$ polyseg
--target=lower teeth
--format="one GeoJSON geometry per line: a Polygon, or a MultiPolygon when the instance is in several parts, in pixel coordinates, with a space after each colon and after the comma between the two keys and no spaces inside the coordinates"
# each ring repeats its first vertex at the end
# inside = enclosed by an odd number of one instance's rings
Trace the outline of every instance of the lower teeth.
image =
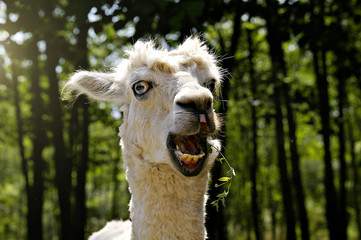
{"type": "Polygon", "coordinates": [[[205,154],[202,151],[201,153],[197,155],[193,155],[182,153],[181,151],[177,150],[176,153],[177,155],[179,160],[186,164],[190,164],[191,163],[196,164],[199,160],[199,159],[203,158],[205,154]]]}

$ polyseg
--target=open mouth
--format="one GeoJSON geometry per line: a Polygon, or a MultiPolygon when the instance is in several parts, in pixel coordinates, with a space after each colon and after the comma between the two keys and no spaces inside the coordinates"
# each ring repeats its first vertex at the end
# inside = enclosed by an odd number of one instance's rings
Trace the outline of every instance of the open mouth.
{"type": "Polygon", "coordinates": [[[171,154],[176,165],[181,173],[186,176],[195,176],[199,174],[202,169],[208,154],[207,151],[207,138],[198,134],[194,135],[181,135],[169,134],[168,139],[168,148],[171,154]]]}

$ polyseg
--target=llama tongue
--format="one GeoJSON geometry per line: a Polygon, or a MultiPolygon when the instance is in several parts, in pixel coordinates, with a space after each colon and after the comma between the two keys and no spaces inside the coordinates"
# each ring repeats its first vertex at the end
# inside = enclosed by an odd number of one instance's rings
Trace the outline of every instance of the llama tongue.
{"type": "Polygon", "coordinates": [[[197,146],[196,139],[192,137],[182,137],[182,140],[180,144],[179,143],[180,150],[184,153],[194,155],[196,155],[198,152],[197,146]]]}

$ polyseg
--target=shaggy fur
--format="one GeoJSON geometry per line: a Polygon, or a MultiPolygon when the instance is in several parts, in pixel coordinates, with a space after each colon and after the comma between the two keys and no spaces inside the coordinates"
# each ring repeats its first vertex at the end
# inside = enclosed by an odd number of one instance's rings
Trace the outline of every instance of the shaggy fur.
{"type": "Polygon", "coordinates": [[[216,59],[198,38],[194,37],[189,39],[172,51],[156,48],[152,41],[145,42],[139,41],[127,53],[128,57],[121,62],[113,71],[105,73],[100,72],[82,71],[75,73],[66,85],[67,89],[78,94],[85,94],[96,100],[120,103],[124,118],[119,133],[127,179],[132,196],[130,204],[131,221],[113,221],[91,236],[90,240],[107,239],[180,239],[189,240],[206,238],[206,232],[204,227],[206,194],[209,177],[209,171],[219,151],[220,142],[212,137],[220,125],[213,108],[213,93],[216,93],[221,82],[221,70],[216,64],[216,59]],[[185,152],[191,155],[195,165],[187,165],[186,160],[180,160],[185,152]]]}

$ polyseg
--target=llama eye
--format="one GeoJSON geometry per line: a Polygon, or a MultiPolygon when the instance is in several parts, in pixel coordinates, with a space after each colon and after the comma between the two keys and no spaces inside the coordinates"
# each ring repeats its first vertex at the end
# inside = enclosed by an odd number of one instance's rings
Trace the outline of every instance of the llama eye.
{"type": "Polygon", "coordinates": [[[144,81],[138,81],[140,82],[136,82],[133,86],[133,90],[134,94],[140,96],[144,94],[150,89],[151,89],[151,83],[144,81]]]}
{"type": "Polygon", "coordinates": [[[213,92],[215,89],[215,80],[213,79],[209,81],[206,86],[209,90],[213,93],[213,92]]]}

